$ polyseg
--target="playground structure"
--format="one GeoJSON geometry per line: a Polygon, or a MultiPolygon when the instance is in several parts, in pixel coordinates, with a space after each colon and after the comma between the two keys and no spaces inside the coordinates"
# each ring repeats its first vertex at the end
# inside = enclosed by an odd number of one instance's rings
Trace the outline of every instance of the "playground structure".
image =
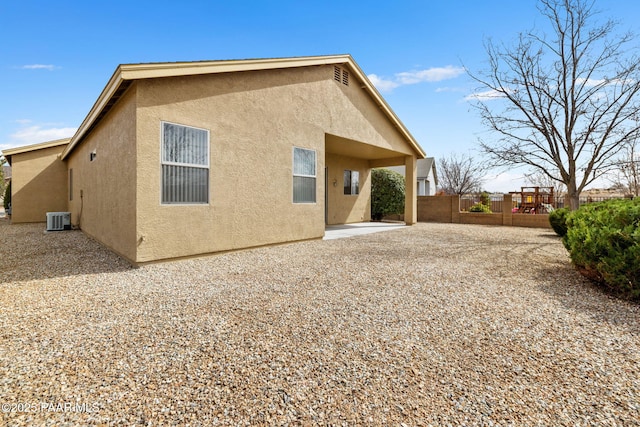
{"type": "Polygon", "coordinates": [[[511,194],[520,195],[520,203],[513,208],[512,212],[533,214],[546,213],[552,212],[555,208],[554,190],[553,187],[521,187],[520,193],[516,192],[511,192],[511,194]]]}

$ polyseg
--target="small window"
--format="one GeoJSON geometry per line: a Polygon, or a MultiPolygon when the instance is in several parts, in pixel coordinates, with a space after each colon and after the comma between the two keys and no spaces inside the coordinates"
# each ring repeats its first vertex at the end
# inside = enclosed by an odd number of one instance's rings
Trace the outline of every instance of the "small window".
{"type": "Polygon", "coordinates": [[[312,150],[294,147],[293,156],[293,203],[316,203],[316,151],[312,150]]]}
{"type": "Polygon", "coordinates": [[[344,170],[344,195],[359,195],[359,171],[344,170]]]}
{"type": "Polygon", "coordinates": [[[209,132],[203,129],[163,122],[162,127],[162,194],[161,198],[163,204],[207,204],[209,200],[209,132]]]}

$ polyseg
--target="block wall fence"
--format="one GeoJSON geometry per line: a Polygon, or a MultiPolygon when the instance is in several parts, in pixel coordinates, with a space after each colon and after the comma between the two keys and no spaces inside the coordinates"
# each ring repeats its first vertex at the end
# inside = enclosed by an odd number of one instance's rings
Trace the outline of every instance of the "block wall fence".
{"type": "Polygon", "coordinates": [[[503,200],[503,206],[505,207],[501,213],[486,213],[460,212],[460,196],[456,195],[452,196],[418,196],[417,205],[417,221],[422,222],[456,223],[465,224],[494,225],[539,228],[551,228],[549,223],[548,214],[534,214],[512,213],[508,207],[512,205],[512,195],[505,194],[503,200]]]}

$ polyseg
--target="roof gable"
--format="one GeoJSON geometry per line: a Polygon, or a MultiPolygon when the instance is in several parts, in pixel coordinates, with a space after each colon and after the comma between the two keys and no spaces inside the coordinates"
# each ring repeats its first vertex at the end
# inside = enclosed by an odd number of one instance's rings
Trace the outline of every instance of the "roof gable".
{"type": "Polygon", "coordinates": [[[70,138],[61,139],[34,144],[3,150],[2,152],[10,165],[12,161],[12,156],[33,151],[64,145],[68,144],[71,140],[70,138]]]}
{"type": "Polygon", "coordinates": [[[332,64],[346,66],[355,74],[362,83],[363,87],[389,120],[399,131],[415,151],[419,158],[424,158],[426,154],[408,130],[392,110],[350,55],[332,55],[324,56],[259,59],[207,61],[162,63],[130,64],[119,65],[88,114],[62,154],[64,160],[106,114],[124,93],[133,81],[144,79],[222,73],[316,66],[332,64]]]}

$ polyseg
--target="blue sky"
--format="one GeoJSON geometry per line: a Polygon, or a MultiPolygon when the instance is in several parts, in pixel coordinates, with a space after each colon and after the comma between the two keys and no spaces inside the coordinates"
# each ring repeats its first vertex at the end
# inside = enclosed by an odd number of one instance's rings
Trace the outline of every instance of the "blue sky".
{"type": "MultiPolygon", "coordinates": [[[[463,65],[474,72],[485,67],[484,39],[509,42],[521,31],[546,24],[537,11],[536,0],[452,0],[339,2],[331,1],[166,1],[113,0],[108,2],[80,1],[0,0],[0,150],[70,136],[83,120],[118,64],[127,63],[303,56],[349,53],[376,85],[390,105],[430,156],[438,158],[453,153],[475,153],[478,135],[486,132],[465,98],[477,87],[462,70],[463,65]]],[[[640,3],[635,0],[600,1],[595,4],[605,16],[619,20],[622,28],[637,31],[640,3]]],[[[508,192],[519,188],[521,171],[516,170],[486,177],[485,189],[508,192]]]]}

